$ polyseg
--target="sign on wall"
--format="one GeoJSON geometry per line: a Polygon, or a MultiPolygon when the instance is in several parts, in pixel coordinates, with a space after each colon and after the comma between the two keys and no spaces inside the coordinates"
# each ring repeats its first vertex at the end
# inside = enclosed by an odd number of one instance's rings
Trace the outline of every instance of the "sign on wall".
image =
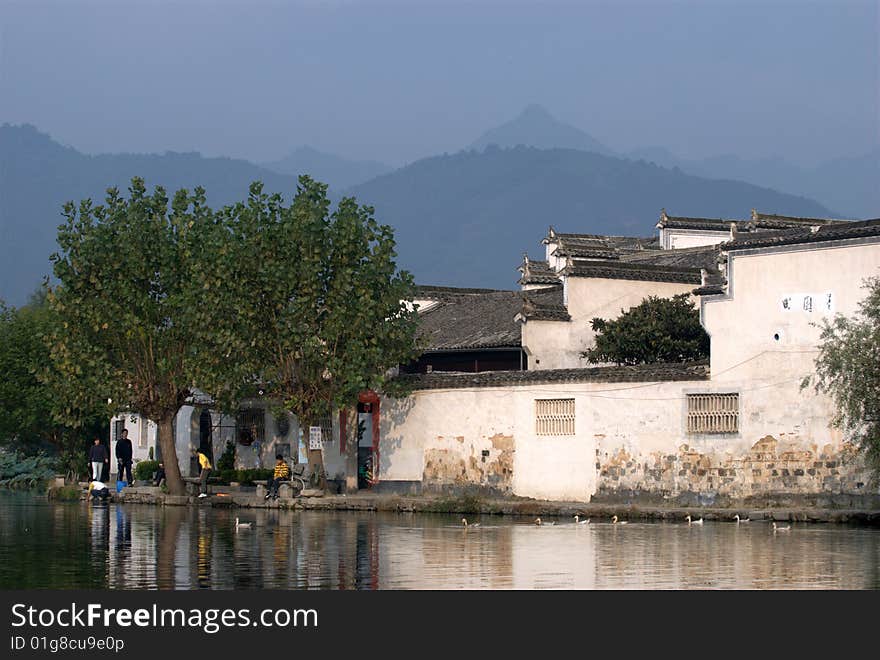
{"type": "Polygon", "coordinates": [[[820,293],[799,293],[787,294],[782,297],[780,301],[780,309],[784,312],[796,312],[808,314],[822,315],[834,313],[834,297],[833,292],[822,292],[820,293]]]}
{"type": "Polygon", "coordinates": [[[311,426],[309,430],[309,450],[320,450],[323,448],[321,426],[311,426]]]}

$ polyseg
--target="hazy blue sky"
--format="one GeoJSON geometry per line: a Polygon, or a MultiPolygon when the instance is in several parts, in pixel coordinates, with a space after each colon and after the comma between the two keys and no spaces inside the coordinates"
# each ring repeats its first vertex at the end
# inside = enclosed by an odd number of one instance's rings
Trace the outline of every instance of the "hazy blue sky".
{"type": "Polygon", "coordinates": [[[350,157],[371,158],[398,164],[440,152],[453,152],[473,141],[484,130],[513,117],[528,103],[537,103],[617,150],[660,145],[688,158],[732,152],[745,157],[780,155],[800,164],[863,152],[880,143],[879,1],[832,0],[578,2],[332,1],[321,2],[112,0],[0,1],[0,122],[31,123],[63,142],[87,152],[190,150],[261,160],[275,159],[301,143],[350,157]]]}

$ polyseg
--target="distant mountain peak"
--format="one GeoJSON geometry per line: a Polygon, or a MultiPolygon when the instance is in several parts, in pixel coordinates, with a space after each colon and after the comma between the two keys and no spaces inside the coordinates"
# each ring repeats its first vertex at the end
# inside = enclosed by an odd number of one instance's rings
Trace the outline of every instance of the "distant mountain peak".
{"type": "Polygon", "coordinates": [[[528,105],[513,119],[487,131],[468,147],[472,149],[481,150],[492,144],[502,147],[515,147],[521,145],[535,147],[541,149],[564,148],[595,152],[606,155],[613,155],[613,151],[584,131],[572,125],[559,121],[542,105],[534,103],[528,105]]]}

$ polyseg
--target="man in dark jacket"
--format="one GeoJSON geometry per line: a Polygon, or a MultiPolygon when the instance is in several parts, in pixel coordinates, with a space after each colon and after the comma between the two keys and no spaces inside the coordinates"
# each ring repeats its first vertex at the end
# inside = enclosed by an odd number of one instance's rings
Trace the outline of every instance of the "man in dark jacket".
{"type": "Polygon", "coordinates": [[[125,480],[130,486],[133,482],[132,475],[132,462],[133,450],[131,441],[128,437],[128,431],[125,429],[121,431],[121,437],[117,439],[115,452],[118,463],[118,479],[122,480],[124,471],[126,476],[125,480]]]}
{"type": "Polygon", "coordinates": [[[89,450],[89,459],[91,471],[91,475],[94,480],[100,481],[103,468],[105,463],[109,463],[109,457],[106,447],[101,443],[100,439],[96,437],[93,443],[89,450]]]}

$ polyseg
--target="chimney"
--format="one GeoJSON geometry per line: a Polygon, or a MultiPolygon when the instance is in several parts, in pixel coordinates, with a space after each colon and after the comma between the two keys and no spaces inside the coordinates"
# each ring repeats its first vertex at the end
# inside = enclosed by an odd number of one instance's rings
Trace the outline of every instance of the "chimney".
{"type": "Polygon", "coordinates": [[[731,241],[736,240],[737,236],[737,225],[735,221],[734,222],[730,222],[730,239],[731,241]]]}

